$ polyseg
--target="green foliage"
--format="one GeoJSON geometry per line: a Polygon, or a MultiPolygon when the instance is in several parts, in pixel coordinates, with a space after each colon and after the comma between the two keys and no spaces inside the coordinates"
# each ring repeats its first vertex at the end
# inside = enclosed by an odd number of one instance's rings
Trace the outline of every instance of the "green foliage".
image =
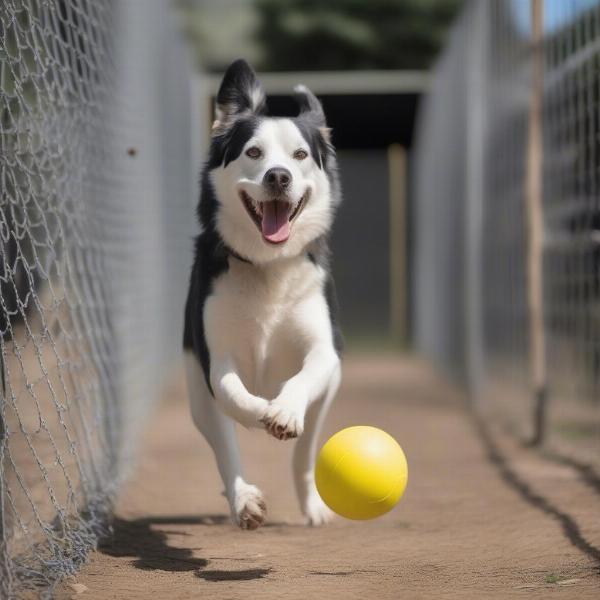
{"type": "Polygon", "coordinates": [[[461,0],[255,0],[259,18],[257,37],[261,47],[263,59],[260,67],[264,70],[332,70],[355,69],[421,69],[429,66],[443,43],[447,28],[461,4],[461,0]]]}

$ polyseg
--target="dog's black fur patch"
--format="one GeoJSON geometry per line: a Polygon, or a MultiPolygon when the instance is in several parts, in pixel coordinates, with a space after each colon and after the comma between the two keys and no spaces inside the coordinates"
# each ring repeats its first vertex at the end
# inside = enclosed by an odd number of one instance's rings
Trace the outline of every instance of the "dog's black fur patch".
{"type": "Polygon", "coordinates": [[[225,73],[216,98],[218,109],[227,114],[240,113],[249,111],[255,114],[261,114],[265,112],[266,106],[265,96],[258,81],[254,72],[245,60],[239,59],[231,64],[225,73]]]}
{"type": "Polygon", "coordinates": [[[253,135],[260,124],[261,118],[255,115],[246,118],[242,118],[234,123],[231,128],[219,135],[213,137],[209,154],[208,169],[211,170],[220,166],[226,167],[229,163],[238,158],[247,142],[253,135]]]}
{"type": "MultiPolygon", "coordinates": [[[[195,239],[195,253],[186,305],[183,344],[185,349],[193,351],[200,361],[209,390],[213,393],[210,381],[210,356],[206,341],[203,314],[205,304],[212,291],[215,280],[228,270],[230,260],[242,260],[250,262],[247,258],[239,256],[226,245],[217,230],[215,221],[219,203],[216,193],[210,179],[210,171],[221,166],[226,166],[240,155],[243,148],[263,119],[269,118],[263,114],[265,109],[264,96],[256,109],[252,108],[252,90],[258,86],[255,74],[245,61],[239,60],[233,63],[226,72],[217,97],[217,103],[221,110],[230,111],[235,110],[239,115],[232,122],[231,126],[213,136],[210,147],[209,156],[202,173],[200,199],[196,213],[204,231],[195,239]]],[[[334,150],[322,134],[321,128],[325,126],[322,110],[315,110],[315,105],[320,106],[317,99],[311,95],[297,94],[301,111],[299,116],[290,120],[295,123],[308,145],[314,160],[327,174],[331,183],[332,197],[337,201],[340,194],[340,189],[334,150]]],[[[342,350],[342,338],[338,320],[337,302],[333,279],[329,272],[329,250],[327,237],[323,236],[310,244],[306,251],[306,258],[328,272],[323,291],[329,308],[336,351],[340,354],[342,350]]]]}

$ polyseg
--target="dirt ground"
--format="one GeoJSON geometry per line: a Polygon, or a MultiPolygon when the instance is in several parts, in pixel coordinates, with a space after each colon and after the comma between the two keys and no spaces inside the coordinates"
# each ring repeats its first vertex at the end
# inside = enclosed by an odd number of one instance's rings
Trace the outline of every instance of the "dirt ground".
{"type": "Polygon", "coordinates": [[[480,429],[465,409],[463,397],[416,360],[389,356],[350,356],[345,360],[343,385],[326,426],[325,436],[352,424],[370,424],[384,428],[399,440],[409,461],[409,483],[403,500],[389,515],[366,523],[339,519],[324,528],[305,528],[295,500],[289,466],[292,442],[280,442],[259,431],[240,433],[249,479],[267,493],[269,524],[254,532],[240,531],[230,523],[213,457],[189,420],[183,380],[179,375],[149,423],[138,465],[119,502],[114,535],[90,559],[79,575],[59,588],[56,598],[98,599],[279,598],[306,600],[316,598],[410,598],[600,598],[600,489],[566,465],[548,462],[536,453],[480,429]]]}

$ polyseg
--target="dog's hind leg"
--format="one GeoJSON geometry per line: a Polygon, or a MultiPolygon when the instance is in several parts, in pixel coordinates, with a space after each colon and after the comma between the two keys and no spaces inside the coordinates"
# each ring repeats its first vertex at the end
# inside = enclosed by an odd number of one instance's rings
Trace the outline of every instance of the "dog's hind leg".
{"type": "Polygon", "coordinates": [[[293,455],[293,469],[296,491],[301,509],[310,525],[320,525],[326,523],[332,518],[333,514],[320,497],[316,488],[314,475],[315,463],[318,449],[319,435],[328,411],[338,390],[341,378],[341,368],[338,364],[332,374],[325,392],[321,398],[310,405],[306,413],[304,434],[298,438],[293,455]]]}
{"type": "Polygon", "coordinates": [[[207,386],[202,368],[198,360],[192,352],[186,351],[185,362],[192,417],[195,425],[205,438],[214,452],[218,468],[225,487],[225,491],[234,521],[243,529],[255,529],[264,523],[266,515],[266,506],[262,492],[257,487],[246,482],[244,478],[234,421],[219,409],[207,386]]]}

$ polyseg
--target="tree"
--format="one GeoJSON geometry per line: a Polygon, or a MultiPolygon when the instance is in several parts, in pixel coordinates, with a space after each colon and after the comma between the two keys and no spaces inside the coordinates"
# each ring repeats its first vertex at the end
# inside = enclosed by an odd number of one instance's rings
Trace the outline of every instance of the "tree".
{"type": "Polygon", "coordinates": [[[255,0],[260,22],[256,34],[262,53],[261,70],[332,70],[355,69],[420,69],[429,67],[443,42],[448,26],[462,4],[462,0],[255,0]]]}

